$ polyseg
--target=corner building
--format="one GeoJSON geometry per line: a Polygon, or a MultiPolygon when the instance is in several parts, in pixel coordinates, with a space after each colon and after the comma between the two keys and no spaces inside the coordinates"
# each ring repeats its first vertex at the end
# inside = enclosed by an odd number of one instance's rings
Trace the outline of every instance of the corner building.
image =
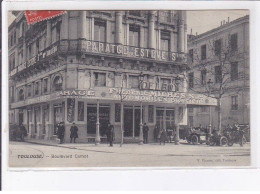
{"type": "Polygon", "coordinates": [[[54,139],[56,126],[61,121],[65,121],[65,142],[69,142],[70,127],[74,121],[79,129],[79,142],[94,142],[98,132],[102,142],[108,122],[114,125],[116,142],[120,141],[123,128],[124,141],[136,141],[140,134],[140,125],[146,122],[150,129],[149,134],[149,139],[153,139],[153,128],[157,124],[162,128],[170,127],[176,124],[179,131],[179,125],[187,123],[187,104],[201,104],[210,103],[204,96],[186,94],[186,86],[181,74],[185,73],[186,65],[187,38],[186,31],[186,11],[68,11],[66,14],[28,26],[23,12],[13,12],[16,16],[15,20],[9,27],[9,99],[10,106],[9,117],[10,123],[23,123],[28,130],[29,138],[44,139],[54,139]]]}

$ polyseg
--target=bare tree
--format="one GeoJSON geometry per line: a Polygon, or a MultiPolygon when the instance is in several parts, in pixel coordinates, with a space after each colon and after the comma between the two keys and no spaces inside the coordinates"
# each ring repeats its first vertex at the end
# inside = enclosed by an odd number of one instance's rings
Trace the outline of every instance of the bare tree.
{"type": "Polygon", "coordinates": [[[244,89],[239,85],[239,81],[246,79],[246,75],[245,72],[238,72],[238,64],[244,60],[243,55],[238,52],[238,47],[236,43],[232,42],[230,36],[226,39],[214,39],[210,41],[206,44],[197,48],[196,45],[192,53],[188,53],[190,54],[188,62],[190,68],[188,72],[190,74],[184,74],[184,79],[188,82],[189,90],[193,92],[203,94],[209,97],[215,98],[217,100],[218,122],[217,128],[221,131],[221,100],[226,97],[230,96],[231,93],[238,93],[244,89]],[[199,74],[197,73],[192,79],[192,72],[199,72],[199,74]]]}

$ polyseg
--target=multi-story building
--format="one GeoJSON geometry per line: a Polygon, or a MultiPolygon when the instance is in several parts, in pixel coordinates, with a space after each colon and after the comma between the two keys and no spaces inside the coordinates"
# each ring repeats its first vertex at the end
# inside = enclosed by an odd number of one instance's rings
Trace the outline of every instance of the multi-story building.
{"type": "MultiPolygon", "coordinates": [[[[249,74],[250,70],[249,51],[249,17],[248,15],[230,22],[222,21],[220,26],[216,28],[199,35],[188,35],[188,51],[190,60],[191,68],[187,76],[189,87],[191,92],[195,92],[204,93],[205,95],[218,96],[222,94],[220,102],[221,122],[221,126],[232,125],[235,123],[245,123],[249,124],[250,120],[249,99],[250,101],[250,89],[249,74]]],[[[189,125],[196,126],[207,126],[211,125],[217,127],[218,125],[218,107],[194,106],[189,106],[188,111],[188,119],[189,125]]]]}
{"type": "Polygon", "coordinates": [[[187,104],[203,104],[212,103],[199,95],[188,96],[184,79],[180,74],[186,70],[186,53],[187,47],[186,24],[186,11],[69,11],[63,15],[28,26],[23,12],[15,12],[16,18],[9,28],[9,64],[10,122],[17,123],[23,123],[28,130],[29,138],[50,139],[55,135],[56,125],[61,121],[65,122],[66,133],[65,131],[66,140],[69,140],[69,128],[74,121],[79,129],[79,138],[81,142],[96,136],[96,141],[99,141],[98,130],[102,138],[105,134],[106,127],[109,121],[114,125],[116,142],[120,140],[123,130],[124,138],[133,138],[140,136],[140,127],[144,122],[150,127],[149,140],[153,135],[153,129],[156,124],[162,128],[166,128],[174,125],[186,124],[186,110],[187,104]]]}

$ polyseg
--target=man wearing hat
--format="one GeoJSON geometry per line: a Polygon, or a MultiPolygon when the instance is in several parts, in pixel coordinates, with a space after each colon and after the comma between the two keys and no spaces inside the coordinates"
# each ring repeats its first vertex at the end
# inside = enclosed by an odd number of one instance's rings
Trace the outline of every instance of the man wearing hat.
{"type": "Polygon", "coordinates": [[[76,142],[76,138],[78,138],[78,128],[75,124],[75,123],[74,121],[70,129],[71,134],[70,135],[70,142],[71,144],[73,139],[74,139],[74,143],[76,143],[75,140],[76,142]]]}
{"type": "Polygon", "coordinates": [[[60,140],[60,144],[64,143],[64,139],[65,131],[64,122],[60,122],[58,126],[58,130],[57,133],[58,137],[60,140]]]}

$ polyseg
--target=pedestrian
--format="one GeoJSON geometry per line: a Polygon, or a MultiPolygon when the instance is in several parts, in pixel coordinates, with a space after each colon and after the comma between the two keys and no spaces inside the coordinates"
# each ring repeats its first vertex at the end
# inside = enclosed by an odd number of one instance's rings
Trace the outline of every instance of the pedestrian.
{"type": "Polygon", "coordinates": [[[58,138],[60,139],[60,143],[61,145],[64,141],[64,139],[65,131],[64,122],[60,122],[58,126],[58,130],[57,132],[58,138]]]}
{"type": "Polygon", "coordinates": [[[156,124],[153,132],[155,142],[159,141],[158,140],[158,138],[160,131],[159,126],[157,125],[156,124]]]}
{"type": "Polygon", "coordinates": [[[71,144],[73,139],[74,141],[72,142],[76,143],[75,140],[76,142],[76,138],[78,138],[78,128],[75,124],[75,123],[74,121],[70,129],[71,134],[70,135],[70,142],[71,144]]]}
{"type": "Polygon", "coordinates": [[[163,141],[164,146],[167,139],[167,134],[166,129],[163,129],[160,133],[160,146],[163,141]]]}
{"type": "Polygon", "coordinates": [[[109,146],[112,147],[113,147],[113,142],[115,137],[114,130],[114,126],[108,122],[107,133],[107,141],[109,142],[109,146]]]}
{"type": "Polygon", "coordinates": [[[148,142],[148,135],[149,127],[145,124],[147,123],[144,123],[143,130],[143,134],[144,144],[147,144],[148,142]]]}

